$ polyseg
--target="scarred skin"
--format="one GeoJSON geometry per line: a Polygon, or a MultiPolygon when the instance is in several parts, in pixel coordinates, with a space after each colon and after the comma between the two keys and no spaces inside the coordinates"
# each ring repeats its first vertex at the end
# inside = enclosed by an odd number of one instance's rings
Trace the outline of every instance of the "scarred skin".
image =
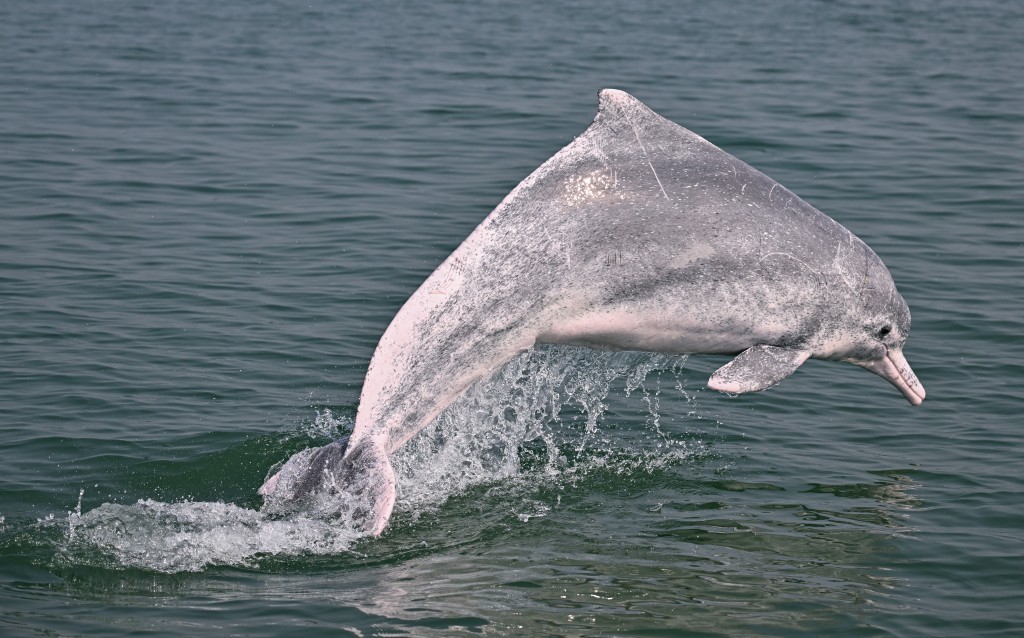
{"type": "MultiPolygon", "coordinates": [[[[647,351],[739,355],[712,375],[708,387],[733,394],[763,390],[787,377],[808,358],[843,360],[865,367],[893,383],[913,405],[920,405],[926,394],[901,352],[910,330],[910,312],[882,261],[857,237],[773,180],[691,132],[663,118],[623,91],[603,90],[597,118],[587,130],[518,185],[445,262],[440,265],[402,307],[382,337],[369,366],[352,435],[345,453],[332,468],[335,481],[362,503],[365,530],[376,535],[384,530],[395,501],[395,478],[388,457],[435,418],[472,383],[487,376],[513,356],[540,342],[647,351]]],[[[260,492],[274,494],[277,475],[260,492]]]]}

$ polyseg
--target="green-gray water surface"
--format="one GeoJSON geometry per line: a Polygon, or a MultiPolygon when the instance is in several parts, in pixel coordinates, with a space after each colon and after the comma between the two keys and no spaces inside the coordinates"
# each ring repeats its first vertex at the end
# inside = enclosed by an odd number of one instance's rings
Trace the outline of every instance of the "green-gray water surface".
{"type": "Polygon", "coordinates": [[[6,0],[0,14],[0,635],[316,636],[320,635],[1011,636],[1024,632],[1024,351],[1024,223],[1024,78],[1023,11],[1017,2],[523,2],[91,2],[6,0]],[[733,398],[703,385],[723,357],[674,358],[550,348],[522,357],[474,392],[396,458],[402,492],[392,527],[379,539],[358,539],[319,520],[263,517],[256,490],[273,464],[350,428],[372,348],[401,303],[522,178],[588,126],[603,87],[620,88],[778,180],[863,238],[885,260],[914,315],[907,355],[929,393],[923,407],[913,408],[886,382],[850,365],[813,361],[769,392],[733,398]]]}

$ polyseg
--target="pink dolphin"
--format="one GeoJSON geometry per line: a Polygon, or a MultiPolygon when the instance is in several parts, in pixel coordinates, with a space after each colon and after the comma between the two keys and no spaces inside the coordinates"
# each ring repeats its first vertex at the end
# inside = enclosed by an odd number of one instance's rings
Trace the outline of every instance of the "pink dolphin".
{"type": "Polygon", "coordinates": [[[890,380],[914,406],[922,402],[926,393],[901,352],[910,330],[910,312],[882,261],[859,238],[770,178],[689,131],[665,119],[625,92],[603,89],[598,114],[589,128],[520,183],[405,303],[383,335],[369,365],[351,440],[297,455],[259,491],[269,498],[292,498],[326,484],[345,490],[364,529],[375,536],[385,529],[396,499],[396,478],[388,457],[438,416],[472,383],[487,376],[516,354],[541,342],[660,352],[738,355],[710,376],[708,387],[733,394],[765,390],[789,376],[808,358],[848,361],[890,380]]]}

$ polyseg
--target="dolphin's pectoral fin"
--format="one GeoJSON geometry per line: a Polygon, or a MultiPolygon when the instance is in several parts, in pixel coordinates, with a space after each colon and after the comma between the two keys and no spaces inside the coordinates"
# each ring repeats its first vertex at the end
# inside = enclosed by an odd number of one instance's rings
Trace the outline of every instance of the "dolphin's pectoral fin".
{"type": "Polygon", "coordinates": [[[396,480],[394,471],[386,453],[380,446],[372,442],[364,442],[349,451],[342,460],[338,480],[339,486],[352,497],[351,511],[352,521],[374,536],[380,535],[386,526],[396,500],[396,480]]]}
{"type": "Polygon", "coordinates": [[[731,393],[744,393],[764,390],[777,384],[790,375],[808,358],[810,353],[804,350],[766,345],[757,345],[746,350],[715,372],[709,379],[708,386],[715,390],[731,393]]]}

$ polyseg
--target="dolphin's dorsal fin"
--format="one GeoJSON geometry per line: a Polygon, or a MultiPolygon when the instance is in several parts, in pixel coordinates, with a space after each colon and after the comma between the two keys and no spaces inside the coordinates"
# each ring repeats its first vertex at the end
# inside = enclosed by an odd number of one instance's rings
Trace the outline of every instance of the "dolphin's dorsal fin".
{"type": "Polygon", "coordinates": [[[744,351],[728,363],[717,370],[710,378],[708,384],[709,388],[728,393],[744,393],[764,390],[777,384],[792,374],[809,357],[810,353],[802,349],[764,345],[756,345],[744,351]]]}
{"type": "Polygon", "coordinates": [[[599,108],[594,120],[595,125],[608,127],[622,135],[628,140],[634,139],[643,146],[645,155],[655,146],[667,145],[655,154],[662,155],[661,159],[669,159],[682,150],[675,144],[681,139],[689,143],[697,143],[724,154],[705,139],[689,130],[661,116],[631,94],[621,90],[607,88],[599,91],[599,108]]]}
{"type": "Polygon", "coordinates": [[[635,97],[621,90],[606,88],[598,92],[599,106],[596,118],[616,119],[627,115],[654,116],[661,117],[635,97]]]}

